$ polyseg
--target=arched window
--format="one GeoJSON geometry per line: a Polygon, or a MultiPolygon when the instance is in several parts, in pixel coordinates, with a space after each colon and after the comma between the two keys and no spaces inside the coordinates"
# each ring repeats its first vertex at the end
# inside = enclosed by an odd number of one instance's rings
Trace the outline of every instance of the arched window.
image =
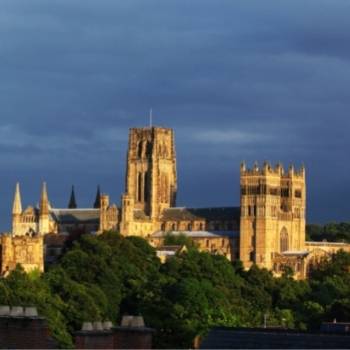
{"type": "Polygon", "coordinates": [[[200,231],[204,230],[203,229],[203,223],[200,223],[199,228],[200,231]]]}
{"type": "Polygon", "coordinates": [[[176,231],[176,225],[174,222],[172,225],[172,231],[176,231]]]}
{"type": "Polygon", "coordinates": [[[280,234],[280,252],[283,252],[288,251],[289,246],[288,241],[288,233],[286,228],[283,228],[280,234]]]}
{"type": "Polygon", "coordinates": [[[138,145],[138,157],[141,158],[142,158],[142,153],[143,147],[142,142],[139,142],[138,145]]]}
{"type": "Polygon", "coordinates": [[[144,183],[144,200],[147,202],[149,200],[150,196],[149,190],[150,186],[150,182],[149,173],[148,170],[145,174],[144,183]]]}
{"type": "Polygon", "coordinates": [[[187,226],[187,230],[190,231],[192,231],[192,225],[190,222],[187,226]]]}
{"type": "Polygon", "coordinates": [[[162,223],[161,227],[161,231],[165,231],[166,226],[165,223],[162,223]]]}
{"type": "Polygon", "coordinates": [[[146,145],[146,157],[148,158],[152,156],[152,144],[149,140],[146,145]]]}
{"type": "Polygon", "coordinates": [[[138,176],[138,199],[137,197],[138,202],[141,202],[142,200],[142,173],[139,173],[138,176]]]}

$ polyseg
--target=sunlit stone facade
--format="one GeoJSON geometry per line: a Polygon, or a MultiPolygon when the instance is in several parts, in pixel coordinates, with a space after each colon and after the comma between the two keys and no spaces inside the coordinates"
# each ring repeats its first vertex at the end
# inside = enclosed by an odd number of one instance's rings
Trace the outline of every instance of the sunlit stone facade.
{"type": "Polygon", "coordinates": [[[184,235],[191,239],[201,251],[223,255],[230,260],[241,260],[245,269],[255,264],[273,271],[277,275],[282,274],[286,266],[292,268],[297,278],[305,278],[310,267],[341,249],[350,252],[350,245],[321,242],[305,242],[306,202],[306,178],[304,166],[297,171],[292,165],[286,172],[280,163],[274,167],[267,163],[260,167],[257,163],[250,170],[242,163],[240,170],[240,207],[196,208],[176,207],[177,181],[177,173],[174,130],[168,128],[154,127],[130,128],[128,148],[125,191],[121,199],[121,208],[109,204],[109,196],[98,193],[93,208],[77,208],[73,189],[68,208],[61,209],[53,208],[49,201],[46,184],[43,185],[39,206],[31,206],[22,211],[19,183],[16,188],[12,214],[12,234],[2,238],[2,273],[14,267],[17,261],[29,270],[36,265],[41,271],[43,267],[38,249],[43,245],[42,236],[49,234],[67,235],[75,232],[99,234],[107,230],[116,230],[126,236],[134,235],[145,238],[155,247],[162,247],[167,234],[184,235]]]}

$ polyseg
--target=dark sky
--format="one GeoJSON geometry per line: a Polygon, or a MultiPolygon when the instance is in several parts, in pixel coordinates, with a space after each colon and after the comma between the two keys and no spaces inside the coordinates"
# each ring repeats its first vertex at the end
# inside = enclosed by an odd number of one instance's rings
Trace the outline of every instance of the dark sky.
{"type": "Polygon", "coordinates": [[[57,207],[67,206],[71,184],[75,184],[78,204],[83,207],[92,206],[97,184],[119,204],[124,187],[125,157],[129,127],[144,126],[148,123],[149,108],[153,108],[155,124],[176,129],[179,185],[178,205],[195,206],[218,206],[239,205],[239,162],[244,159],[251,165],[254,160],[300,164],[305,163],[308,183],[308,218],[310,222],[349,220],[350,72],[350,0],[271,1],[199,0],[126,0],[0,0],[0,230],[8,230],[15,181],[21,182],[23,205],[36,204],[39,200],[41,181],[47,180],[51,203],[57,207]]]}

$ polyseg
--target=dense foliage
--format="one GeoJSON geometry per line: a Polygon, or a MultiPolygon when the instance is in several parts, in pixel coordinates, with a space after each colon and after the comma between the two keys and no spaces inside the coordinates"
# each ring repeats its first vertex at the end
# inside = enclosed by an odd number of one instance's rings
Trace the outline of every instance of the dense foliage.
{"type": "Polygon", "coordinates": [[[346,223],[329,223],[325,225],[310,224],[306,226],[307,240],[318,241],[326,240],[330,242],[346,242],[350,243],[350,223],[346,223]]]}
{"type": "Polygon", "coordinates": [[[62,347],[73,347],[72,333],[80,328],[83,321],[109,319],[118,323],[123,314],[142,314],[147,325],[156,329],[155,346],[166,348],[188,348],[196,335],[204,335],[213,325],[236,326],[262,326],[265,314],[269,325],[305,329],[318,328],[322,320],[350,320],[350,255],[342,252],[334,256],[333,261],[325,262],[316,270],[308,281],[294,281],[287,272],[282,278],[273,278],[270,272],[254,267],[244,272],[239,263],[232,264],[225,257],[198,252],[194,247],[162,264],[146,241],[135,237],[125,237],[109,232],[98,237],[90,235],[82,236],[61,259],[58,264],[51,268],[44,274],[34,273],[27,275],[19,267],[7,277],[0,280],[0,304],[20,305],[37,305],[40,313],[47,318],[54,336],[62,347]]]}

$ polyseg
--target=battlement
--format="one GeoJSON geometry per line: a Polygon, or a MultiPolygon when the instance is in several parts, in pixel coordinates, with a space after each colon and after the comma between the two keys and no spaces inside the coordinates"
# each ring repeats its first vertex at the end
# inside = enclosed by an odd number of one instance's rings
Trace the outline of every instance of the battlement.
{"type": "Polygon", "coordinates": [[[259,166],[258,162],[255,162],[252,168],[247,168],[246,163],[242,161],[240,168],[240,172],[241,176],[277,176],[283,178],[298,178],[305,179],[305,168],[303,164],[300,169],[296,169],[293,164],[289,166],[287,170],[285,170],[282,164],[278,163],[273,167],[269,162],[265,161],[262,166],[259,166]]]}
{"type": "Polygon", "coordinates": [[[134,135],[137,137],[141,135],[158,134],[167,134],[172,135],[173,133],[173,129],[169,128],[162,127],[156,126],[148,126],[146,127],[142,127],[136,128],[138,127],[131,128],[129,129],[129,133],[132,137],[134,135]]]}

